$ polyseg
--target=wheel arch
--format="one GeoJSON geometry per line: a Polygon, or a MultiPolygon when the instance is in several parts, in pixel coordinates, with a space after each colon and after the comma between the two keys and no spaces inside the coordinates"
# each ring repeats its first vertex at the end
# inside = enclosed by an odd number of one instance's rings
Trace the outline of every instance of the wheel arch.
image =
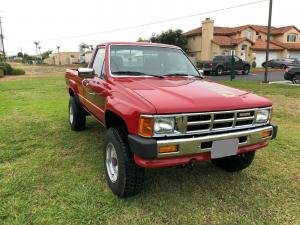
{"type": "Polygon", "coordinates": [[[107,129],[111,127],[120,126],[124,127],[128,133],[128,128],[126,123],[124,119],[117,113],[110,109],[107,109],[105,112],[105,125],[107,129]]]}

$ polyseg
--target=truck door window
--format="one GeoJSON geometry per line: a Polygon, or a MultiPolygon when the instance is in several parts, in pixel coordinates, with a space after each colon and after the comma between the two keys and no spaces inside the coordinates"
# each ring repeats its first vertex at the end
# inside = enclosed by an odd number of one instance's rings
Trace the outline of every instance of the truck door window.
{"type": "Polygon", "coordinates": [[[100,77],[101,75],[103,65],[105,54],[105,49],[103,48],[99,48],[97,51],[96,56],[95,56],[92,68],[94,69],[96,75],[100,77]]]}

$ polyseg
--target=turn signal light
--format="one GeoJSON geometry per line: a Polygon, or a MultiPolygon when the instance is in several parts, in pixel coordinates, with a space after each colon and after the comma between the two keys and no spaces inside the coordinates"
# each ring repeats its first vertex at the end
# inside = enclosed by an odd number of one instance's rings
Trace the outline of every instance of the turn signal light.
{"type": "Polygon", "coordinates": [[[138,133],[140,135],[144,137],[151,137],[153,134],[153,127],[154,121],[153,117],[141,116],[139,120],[138,133]]]}
{"type": "Polygon", "coordinates": [[[262,132],[261,133],[261,137],[263,138],[270,137],[272,133],[272,131],[264,131],[262,132]]]}
{"type": "Polygon", "coordinates": [[[166,153],[177,152],[178,150],[178,146],[176,145],[171,145],[169,146],[163,146],[159,147],[159,153],[166,153]]]}

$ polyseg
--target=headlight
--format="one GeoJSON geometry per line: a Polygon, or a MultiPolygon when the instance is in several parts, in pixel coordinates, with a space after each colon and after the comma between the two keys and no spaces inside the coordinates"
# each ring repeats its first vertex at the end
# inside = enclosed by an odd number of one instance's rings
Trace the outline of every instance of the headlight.
{"type": "Polygon", "coordinates": [[[173,117],[156,117],[154,123],[154,133],[157,134],[173,133],[174,131],[174,126],[175,122],[173,117]]]}
{"type": "Polygon", "coordinates": [[[262,110],[258,110],[257,113],[256,119],[256,123],[264,123],[268,121],[270,117],[270,109],[260,109],[262,110]]]}

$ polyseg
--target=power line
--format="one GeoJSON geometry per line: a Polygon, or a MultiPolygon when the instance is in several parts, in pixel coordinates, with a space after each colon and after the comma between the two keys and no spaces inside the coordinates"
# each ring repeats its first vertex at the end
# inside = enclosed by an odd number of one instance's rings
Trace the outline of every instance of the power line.
{"type": "MultiPolygon", "coordinates": [[[[85,34],[78,35],[68,36],[57,38],[51,38],[43,40],[41,40],[42,42],[53,41],[58,41],[66,39],[72,39],[76,38],[92,36],[96,35],[103,34],[111,33],[121,31],[133,29],[147,26],[159,24],[167,22],[169,22],[184,19],[198,16],[207,14],[219,12],[242,7],[257,4],[268,1],[269,0],[258,0],[260,1],[256,1],[237,5],[219,9],[213,10],[208,11],[195,14],[178,17],[162,20],[157,21],[143,24],[135,25],[124,27],[108,30],[85,34]]],[[[30,41],[25,41],[22,43],[27,42],[32,42],[30,41]]]]}

